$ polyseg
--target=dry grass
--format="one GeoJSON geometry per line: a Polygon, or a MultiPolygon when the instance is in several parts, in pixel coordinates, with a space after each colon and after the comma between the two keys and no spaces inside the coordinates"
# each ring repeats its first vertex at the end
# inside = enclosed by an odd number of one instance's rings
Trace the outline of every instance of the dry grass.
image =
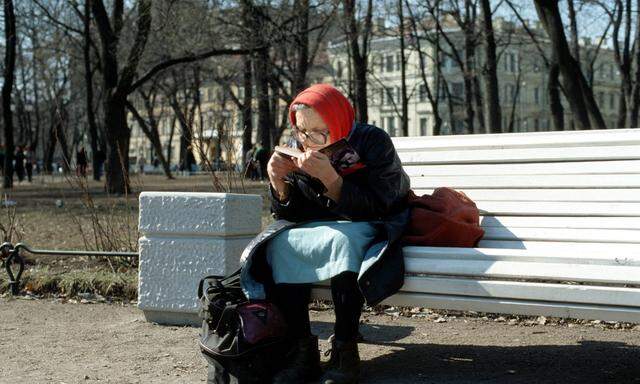
{"type": "MultiPolygon", "coordinates": [[[[137,250],[138,196],[141,191],[164,191],[213,192],[210,175],[188,176],[179,176],[174,180],[167,180],[161,175],[149,175],[132,179],[133,194],[125,197],[112,197],[103,192],[103,186],[99,183],[90,181],[84,185],[74,184],[62,178],[39,178],[32,184],[16,185],[9,198],[17,203],[15,207],[0,208],[0,222],[5,226],[0,228],[0,236],[10,232],[13,245],[20,240],[35,249],[93,250],[137,250]],[[16,229],[11,233],[10,226],[16,229]]],[[[28,264],[22,279],[23,285],[35,293],[43,294],[57,292],[64,292],[72,295],[79,292],[92,292],[104,295],[134,297],[137,286],[137,269],[125,258],[122,263],[109,262],[106,258],[72,257],[22,254],[28,264]]],[[[264,226],[271,222],[267,197],[267,183],[245,181],[244,187],[248,193],[261,194],[263,198],[262,222],[264,226]]],[[[6,273],[2,270],[0,274],[0,292],[6,291],[6,273]]]]}

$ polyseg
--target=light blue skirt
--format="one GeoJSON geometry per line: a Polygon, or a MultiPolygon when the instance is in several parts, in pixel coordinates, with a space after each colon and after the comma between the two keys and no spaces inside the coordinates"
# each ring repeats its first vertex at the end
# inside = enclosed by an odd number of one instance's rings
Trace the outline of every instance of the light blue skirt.
{"type": "Polygon", "coordinates": [[[266,249],[267,261],[271,267],[275,283],[311,283],[326,280],[345,271],[350,271],[358,273],[366,251],[376,235],[378,229],[370,222],[353,222],[344,220],[334,221],[311,222],[284,231],[269,240],[266,249]]]}

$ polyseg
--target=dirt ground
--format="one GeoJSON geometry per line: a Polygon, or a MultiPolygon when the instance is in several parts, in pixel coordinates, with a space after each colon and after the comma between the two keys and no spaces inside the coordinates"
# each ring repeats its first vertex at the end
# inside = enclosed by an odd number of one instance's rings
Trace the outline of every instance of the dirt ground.
{"type": "MultiPolygon", "coordinates": [[[[640,383],[640,326],[630,329],[607,329],[599,325],[536,325],[528,326],[460,317],[437,322],[426,318],[410,318],[364,313],[361,330],[366,340],[360,346],[363,363],[362,383],[414,384],[421,383],[640,383]]],[[[62,304],[52,299],[32,300],[0,298],[0,347],[3,357],[0,366],[0,383],[14,384],[49,383],[205,383],[206,365],[197,347],[199,328],[163,326],[145,322],[142,313],[132,304],[62,304]]],[[[321,337],[321,350],[327,350],[326,338],[332,333],[333,312],[329,311],[312,311],[313,331],[321,337]]]]}

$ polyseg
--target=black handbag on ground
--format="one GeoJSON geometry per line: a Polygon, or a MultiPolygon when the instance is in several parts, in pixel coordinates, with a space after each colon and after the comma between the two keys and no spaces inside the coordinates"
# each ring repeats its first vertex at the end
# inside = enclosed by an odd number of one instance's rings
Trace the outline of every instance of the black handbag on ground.
{"type": "Polygon", "coordinates": [[[285,340],[286,326],[282,315],[275,305],[267,301],[248,301],[242,291],[240,285],[240,270],[226,277],[216,276],[207,276],[200,281],[198,289],[200,304],[199,314],[203,321],[199,343],[201,351],[208,363],[208,384],[257,384],[270,383],[272,377],[280,368],[289,347],[285,340]]]}

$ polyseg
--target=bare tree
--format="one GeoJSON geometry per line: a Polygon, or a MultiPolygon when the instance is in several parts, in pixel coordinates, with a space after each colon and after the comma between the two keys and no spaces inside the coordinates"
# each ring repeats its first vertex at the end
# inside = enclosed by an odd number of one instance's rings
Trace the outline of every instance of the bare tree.
{"type": "Polygon", "coordinates": [[[403,0],[397,0],[397,11],[399,22],[399,31],[400,53],[401,79],[401,106],[402,110],[401,119],[401,131],[403,136],[408,136],[408,106],[409,100],[407,96],[406,67],[407,62],[405,48],[406,41],[405,24],[403,0]]]}
{"type": "Polygon", "coordinates": [[[501,121],[501,110],[499,102],[499,87],[497,73],[496,43],[492,23],[492,12],[489,0],[480,0],[483,30],[483,40],[485,47],[485,60],[483,71],[484,95],[484,109],[485,127],[492,133],[498,133],[502,132],[501,121]]]}
{"type": "Polygon", "coordinates": [[[159,129],[159,123],[162,119],[162,113],[165,109],[161,108],[160,113],[156,116],[156,111],[158,108],[158,88],[154,81],[148,90],[138,89],[138,94],[144,106],[146,119],[140,114],[133,104],[127,101],[127,107],[137,122],[142,131],[152,144],[156,155],[162,166],[167,179],[173,179],[169,162],[165,156],[160,138],[159,129]]]}
{"type": "Polygon", "coordinates": [[[557,2],[551,2],[535,0],[536,11],[550,39],[552,48],[558,59],[559,69],[562,76],[563,85],[566,91],[565,95],[571,108],[576,124],[579,129],[604,129],[607,128],[593,96],[593,91],[589,86],[581,70],[579,65],[571,54],[564,31],[564,28],[557,2]]]}
{"type": "Polygon", "coordinates": [[[14,10],[14,5],[12,0],[4,0],[4,20],[5,42],[4,75],[4,79],[2,87],[2,97],[3,117],[5,137],[5,150],[4,177],[3,188],[13,188],[13,154],[14,150],[13,125],[13,116],[11,108],[11,100],[13,88],[16,57],[16,20],[14,10]]]}
{"type": "Polygon", "coordinates": [[[368,67],[368,60],[372,27],[373,4],[373,0],[367,0],[365,14],[362,21],[358,20],[356,2],[355,0],[343,0],[342,2],[346,35],[350,51],[350,55],[352,62],[355,91],[355,99],[356,121],[364,123],[368,121],[367,79],[368,67]]]}

